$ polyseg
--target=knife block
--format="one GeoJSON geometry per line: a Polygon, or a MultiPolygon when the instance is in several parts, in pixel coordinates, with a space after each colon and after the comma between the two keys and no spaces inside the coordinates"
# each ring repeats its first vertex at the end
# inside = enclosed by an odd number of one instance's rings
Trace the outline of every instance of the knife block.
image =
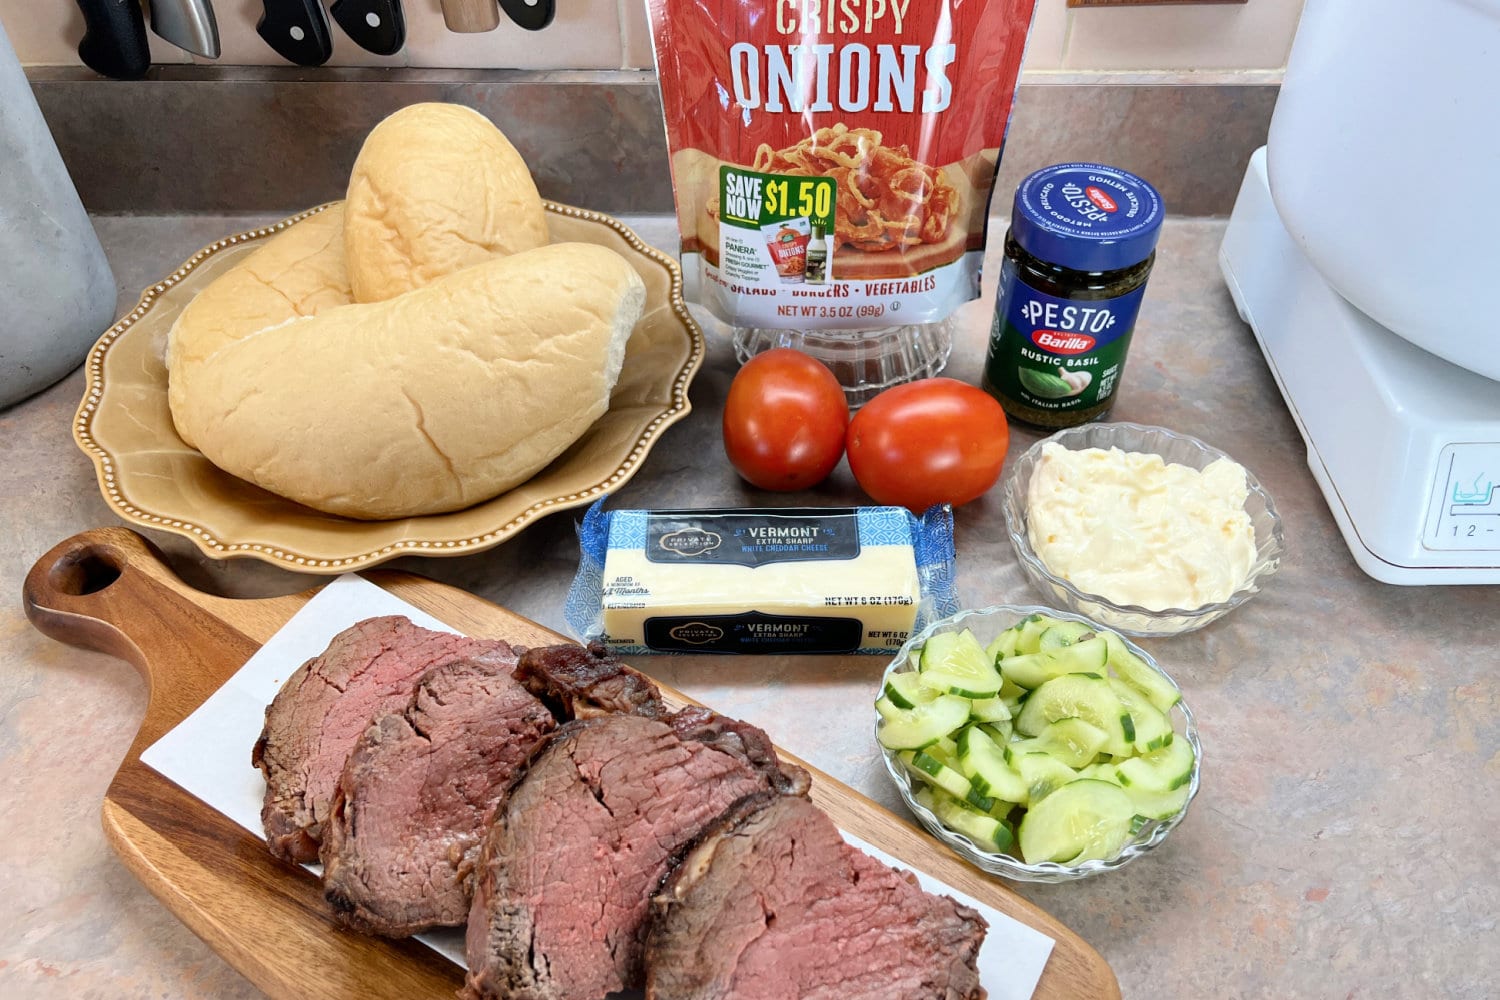
{"type": "Polygon", "coordinates": [[[117,293],[114,275],[4,30],[0,25],[0,149],[6,152],[0,171],[0,316],[0,408],[7,407],[58,381],[80,363],[95,340],[113,321],[117,293]]]}

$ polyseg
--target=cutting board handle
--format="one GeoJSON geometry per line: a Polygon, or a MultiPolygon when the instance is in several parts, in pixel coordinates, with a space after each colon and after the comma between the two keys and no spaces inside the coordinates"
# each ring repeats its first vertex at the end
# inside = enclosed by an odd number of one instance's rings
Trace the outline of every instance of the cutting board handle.
{"type": "Polygon", "coordinates": [[[158,550],[142,536],[125,528],[100,528],[80,533],[59,543],[37,561],[28,574],[23,585],[23,602],[26,616],[42,633],[65,643],[103,652],[134,661],[128,637],[118,628],[120,595],[134,589],[135,580],[149,567],[170,575],[158,550]]]}
{"type": "Polygon", "coordinates": [[[132,663],[155,690],[157,678],[199,658],[207,645],[244,647],[245,637],[226,628],[222,616],[224,604],[251,604],[205,594],[187,585],[172,572],[159,549],[140,534],[123,527],[105,527],[82,532],[58,544],[36,562],[23,583],[23,605],[27,617],[39,631],[64,643],[110,654],[132,663]],[[185,638],[196,633],[196,651],[185,638]],[[149,661],[143,649],[154,650],[149,661]]]}

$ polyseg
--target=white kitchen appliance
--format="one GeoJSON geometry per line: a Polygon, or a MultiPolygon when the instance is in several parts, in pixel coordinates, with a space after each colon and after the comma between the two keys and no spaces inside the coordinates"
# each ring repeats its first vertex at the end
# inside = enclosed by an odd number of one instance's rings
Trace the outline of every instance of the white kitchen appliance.
{"type": "Polygon", "coordinates": [[[1500,584],[1500,153],[1500,0],[1307,0],[1266,145],[1252,157],[1220,251],[1220,265],[1241,316],[1251,325],[1307,447],[1308,461],[1357,564],[1377,580],[1398,584],[1500,584]]]}

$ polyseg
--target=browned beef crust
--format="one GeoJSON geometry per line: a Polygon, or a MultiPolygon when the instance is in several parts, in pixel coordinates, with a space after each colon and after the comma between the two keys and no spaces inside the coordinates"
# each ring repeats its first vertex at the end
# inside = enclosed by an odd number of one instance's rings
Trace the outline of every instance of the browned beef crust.
{"type": "Polygon", "coordinates": [[[667,713],[655,683],[611,655],[601,644],[593,643],[586,647],[571,643],[529,649],[522,655],[515,676],[527,689],[547,703],[561,719],[579,719],[614,713],[629,713],[654,718],[667,713]]]}

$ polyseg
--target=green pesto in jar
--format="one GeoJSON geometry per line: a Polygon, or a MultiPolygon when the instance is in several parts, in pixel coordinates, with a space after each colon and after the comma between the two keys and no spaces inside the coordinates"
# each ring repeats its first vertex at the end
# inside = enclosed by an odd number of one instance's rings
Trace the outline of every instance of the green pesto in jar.
{"type": "Polygon", "coordinates": [[[1017,190],[1011,227],[1006,236],[1000,284],[982,385],[1015,421],[1049,429],[1073,426],[1103,417],[1112,407],[1150,271],[1163,214],[1160,196],[1146,181],[1113,167],[1074,163],[1046,168],[1028,177],[1017,190]]]}

